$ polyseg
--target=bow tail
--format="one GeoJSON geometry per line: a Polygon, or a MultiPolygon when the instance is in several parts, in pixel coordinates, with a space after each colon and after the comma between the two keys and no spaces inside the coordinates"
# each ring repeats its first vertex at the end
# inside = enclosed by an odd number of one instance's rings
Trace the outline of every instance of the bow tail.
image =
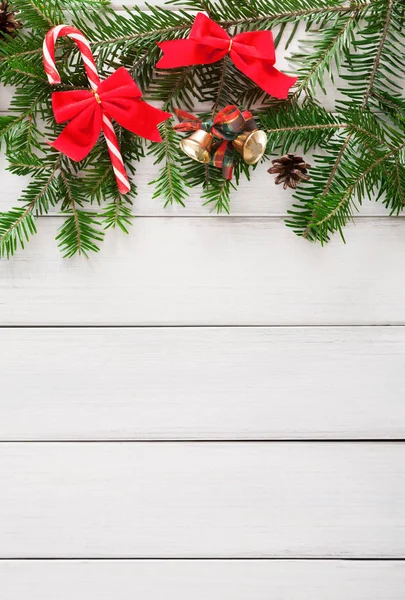
{"type": "Polygon", "coordinates": [[[90,152],[97,142],[102,126],[102,111],[95,105],[85,110],[77,116],[67,125],[59,136],[54,142],[50,142],[49,145],[66,155],[73,160],[78,162],[84,159],[90,152]]]}
{"type": "Polygon", "coordinates": [[[213,155],[211,161],[214,166],[222,169],[222,174],[225,179],[231,180],[233,175],[234,159],[234,150],[231,142],[225,141],[216,149],[213,155]]]}
{"type": "Polygon", "coordinates": [[[290,88],[297,82],[297,77],[291,77],[283,73],[267,62],[263,60],[250,60],[233,51],[230,55],[236,67],[258,85],[262,89],[267,93],[272,96],[279,99],[287,99],[290,88]]]}

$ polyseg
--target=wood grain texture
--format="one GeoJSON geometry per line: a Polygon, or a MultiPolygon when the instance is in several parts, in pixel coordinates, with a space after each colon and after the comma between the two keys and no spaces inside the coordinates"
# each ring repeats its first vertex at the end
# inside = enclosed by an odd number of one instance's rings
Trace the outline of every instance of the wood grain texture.
{"type": "Polygon", "coordinates": [[[129,237],[117,232],[109,233],[102,252],[87,261],[82,258],[66,260],[61,257],[54,240],[61,219],[55,218],[40,222],[39,231],[26,250],[10,261],[0,263],[0,325],[90,325],[256,325],[405,324],[405,287],[400,276],[405,260],[405,221],[401,219],[371,219],[347,228],[347,246],[337,236],[324,248],[296,237],[279,219],[180,219],[144,218],[136,220],[129,237]]]}
{"type": "Polygon", "coordinates": [[[17,561],[0,561],[0,577],[3,600],[110,600],[115,597],[121,600],[132,600],[136,597],[158,600],[165,598],[210,600],[267,600],[271,599],[298,600],[402,600],[405,596],[405,562],[320,561],[132,561],[17,561]]]}
{"type": "Polygon", "coordinates": [[[405,403],[403,399],[403,367],[405,356],[405,328],[369,327],[302,328],[132,328],[2,329],[0,336],[1,369],[0,374],[0,440],[261,439],[334,439],[405,438],[405,403]]]}
{"type": "Polygon", "coordinates": [[[74,443],[0,444],[0,479],[2,483],[0,520],[0,558],[96,558],[100,557],[137,558],[209,557],[213,558],[306,557],[405,558],[405,445],[392,443],[229,443],[74,443]]]}

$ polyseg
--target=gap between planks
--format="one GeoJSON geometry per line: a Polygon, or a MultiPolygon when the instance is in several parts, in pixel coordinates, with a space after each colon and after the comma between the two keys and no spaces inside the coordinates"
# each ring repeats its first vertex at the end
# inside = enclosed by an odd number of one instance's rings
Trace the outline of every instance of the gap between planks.
{"type": "Polygon", "coordinates": [[[185,562],[189,563],[198,562],[221,562],[266,562],[270,563],[279,562],[283,562],[287,563],[292,562],[343,563],[388,563],[405,562],[405,556],[395,558],[379,557],[321,557],[293,556],[288,558],[282,557],[225,557],[221,556],[215,557],[184,557],[180,556],[176,557],[145,557],[129,558],[125,556],[121,557],[61,557],[0,557],[0,564],[9,562],[16,563],[20,562],[37,563],[49,562],[56,563],[75,563],[79,562],[94,563],[119,562],[132,563],[159,562],[170,563],[185,562]]]}

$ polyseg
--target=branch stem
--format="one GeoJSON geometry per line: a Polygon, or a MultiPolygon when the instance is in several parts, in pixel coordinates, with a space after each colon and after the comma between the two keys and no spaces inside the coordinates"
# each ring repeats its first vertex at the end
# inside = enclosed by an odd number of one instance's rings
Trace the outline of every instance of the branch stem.
{"type": "MultiPolygon", "coordinates": [[[[311,130],[345,129],[350,128],[365,134],[374,139],[380,144],[384,144],[387,143],[383,140],[381,140],[375,135],[363,128],[353,123],[338,123],[336,124],[327,124],[309,125],[286,127],[270,129],[265,130],[269,133],[288,132],[311,130]]],[[[387,144],[388,147],[392,147],[390,146],[387,144]]]]}
{"type": "Polygon", "coordinates": [[[216,113],[218,110],[221,99],[221,97],[224,86],[228,63],[228,59],[226,55],[223,59],[223,63],[222,64],[220,77],[219,79],[217,93],[215,102],[212,109],[212,116],[214,117],[216,113]]]}

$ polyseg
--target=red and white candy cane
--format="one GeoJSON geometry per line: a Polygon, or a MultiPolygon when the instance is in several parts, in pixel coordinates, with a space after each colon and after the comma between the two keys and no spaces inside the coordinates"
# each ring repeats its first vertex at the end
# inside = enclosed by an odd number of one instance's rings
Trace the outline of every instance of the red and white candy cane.
{"type": "MultiPolygon", "coordinates": [[[[67,36],[75,41],[80,51],[88,79],[98,102],[97,89],[101,82],[98,74],[97,69],[89,43],[85,37],[79,30],[72,26],[62,25],[58,25],[50,30],[47,34],[44,41],[43,48],[44,67],[50,84],[55,85],[61,83],[61,79],[55,64],[55,48],[56,42],[59,37],[67,36]]],[[[103,130],[120,193],[125,194],[129,192],[130,188],[130,184],[126,172],[120,150],[118,140],[115,133],[111,118],[104,113],[103,116],[103,130]]]]}

